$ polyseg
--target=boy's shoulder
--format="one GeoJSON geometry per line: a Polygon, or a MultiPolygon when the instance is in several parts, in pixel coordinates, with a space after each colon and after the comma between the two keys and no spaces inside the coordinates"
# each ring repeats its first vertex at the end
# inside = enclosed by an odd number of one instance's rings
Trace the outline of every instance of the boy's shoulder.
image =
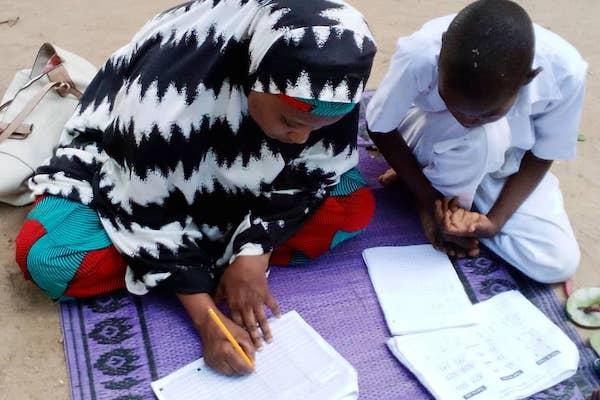
{"type": "Polygon", "coordinates": [[[433,19],[424,24],[420,29],[408,36],[402,36],[397,40],[396,51],[405,53],[416,58],[427,58],[431,55],[438,56],[441,48],[442,36],[455,16],[454,14],[433,19]]]}
{"type": "Polygon", "coordinates": [[[536,44],[534,67],[540,66],[551,69],[551,71],[558,83],[566,79],[578,81],[584,81],[587,70],[587,63],[575,47],[565,39],[559,35],[535,23],[534,25],[536,44]]]}
{"type": "Polygon", "coordinates": [[[417,31],[408,36],[403,36],[399,38],[396,45],[394,60],[405,67],[401,69],[413,76],[419,83],[419,87],[422,89],[430,84],[430,81],[434,81],[437,73],[437,64],[442,42],[442,37],[453,19],[455,15],[449,15],[442,17],[436,18],[427,22],[417,31]]]}

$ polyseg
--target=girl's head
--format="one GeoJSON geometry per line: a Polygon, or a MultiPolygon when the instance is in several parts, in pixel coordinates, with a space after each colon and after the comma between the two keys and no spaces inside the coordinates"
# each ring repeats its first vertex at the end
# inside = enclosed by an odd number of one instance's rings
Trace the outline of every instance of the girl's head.
{"type": "Polygon", "coordinates": [[[249,113],[267,136],[285,143],[302,144],[308,140],[311,132],[339,121],[342,117],[354,108],[355,103],[325,102],[317,100],[297,99],[283,94],[274,94],[251,91],[248,100],[249,113]]]}
{"type": "Polygon", "coordinates": [[[301,2],[286,0],[266,1],[254,24],[250,46],[250,75],[248,101],[249,114],[268,136],[282,142],[300,144],[306,142],[311,132],[336,122],[352,110],[359,101],[370,72],[376,49],[372,35],[361,14],[341,0],[316,0],[301,2]]]}

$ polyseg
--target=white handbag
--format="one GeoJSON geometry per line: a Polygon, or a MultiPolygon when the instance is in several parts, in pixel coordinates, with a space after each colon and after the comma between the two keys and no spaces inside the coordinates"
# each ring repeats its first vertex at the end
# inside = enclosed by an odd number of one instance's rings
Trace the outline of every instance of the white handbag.
{"type": "Polygon", "coordinates": [[[39,166],[51,157],[59,141],[60,136],[67,121],[73,114],[81,96],[97,72],[97,68],[81,57],[45,42],[39,51],[32,68],[18,71],[6,92],[0,104],[0,202],[18,206],[29,204],[33,201],[33,196],[26,183],[39,166]]]}

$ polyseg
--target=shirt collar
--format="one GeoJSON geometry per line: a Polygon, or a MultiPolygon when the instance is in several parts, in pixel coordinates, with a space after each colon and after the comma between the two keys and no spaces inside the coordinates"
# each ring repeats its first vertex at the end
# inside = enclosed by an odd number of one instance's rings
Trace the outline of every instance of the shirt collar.
{"type": "Polygon", "coordinates": [[[533,69],[541,67],[542,71],[527,85],[521,89],[517,100],[510,113],[514,115],[531,115],[533,104],[540,102],[547,102],[560,100],[562,96],[561,92],[554,74],[551,62],[544,56],[537,54],[534,58],[533,69]]]}

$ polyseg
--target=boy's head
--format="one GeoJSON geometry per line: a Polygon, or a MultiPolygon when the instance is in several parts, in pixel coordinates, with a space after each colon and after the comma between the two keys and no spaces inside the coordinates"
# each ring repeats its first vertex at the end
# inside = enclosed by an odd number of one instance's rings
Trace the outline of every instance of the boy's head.
{"type": "Polygon", "coordinates": [[[461,11],[452,22],[443,37],[439,61],[439,91],[448,109],[461,124],[467,127],[474,127],[497,120],[506,114],[515,102],[520,87],[529,83],[542,69],[532,70],[535,47],[535,41],[532,21],[522,7],[509,0],[478,0],[461,11]]]}

